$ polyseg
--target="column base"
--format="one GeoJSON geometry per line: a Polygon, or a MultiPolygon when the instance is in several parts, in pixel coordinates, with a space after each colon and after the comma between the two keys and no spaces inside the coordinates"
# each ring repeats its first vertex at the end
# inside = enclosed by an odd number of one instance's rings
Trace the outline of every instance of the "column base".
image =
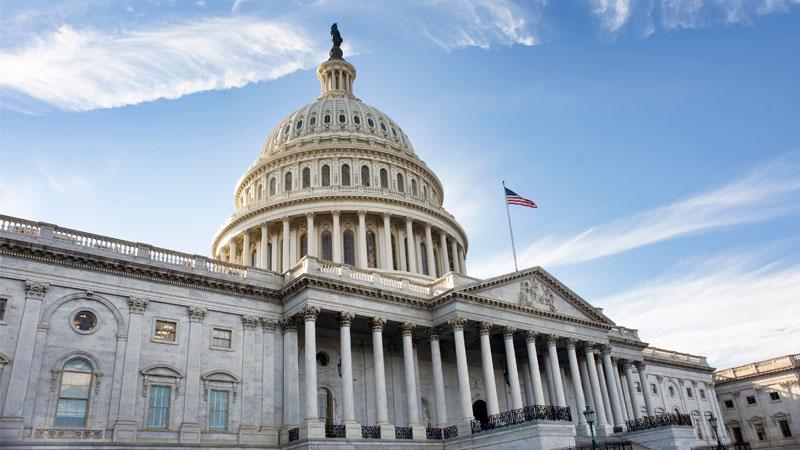
{"type": "Polygon", "coordinates": [[[298,426],[290,425],[284,425],[284,426],[280,428],[278,435],[279,439],[279,444],[284,445],[288,443],[289,443],[289,431],[295,428],[298,428],[298,426]]]}
{"type": "Polygon", "coordinates": [[[201,438],[201,430],[200,426],[196,423],[183,423],[180,427],[179,435],[179,439],[181,443],[187,442],[188,443],[193,443],[200,442],[201,438]]]}
{"type": "Polygon", "coordinates": [[[611,425],[596,425],[595,427],[595,431],[597,436],[611,436],[614,434],[613,431],[613,426],[611,425]]]}
{"type": "Polygon", "coordinates": [[[23,417],[9,416],[0,417],[0,441],[5,442],[14,442],[23,440],[24,426],[24,422],[23,417]]]}
{"type": "Polygon", "coordinates": [[[588,437],[591,436],[591,432],[589,427],[587,423],[580,424],[580,423],[575,425],[576,435],[579,436],[584,436],[588,437]]]}
{"type": "Polygon", "coordinates": [[[361,425],[356,422],[348,422],[343,424],[345,427],[345,438],[349,440],[356,439],[361,439],[362,436],[361,431],[361,425]]]}
{"type": "Polygon", "coordinates": [[[384,440],[395,440],[395,426],[390,424],[375,424],[380,427],[381,439],[384,440]]]}
{"type": "Polygon", "coordinates": [[[306,419],[303,424],[300,428],[300,439],[325,439],[325,428],[322,422],[315,418],[313,419],[306,419]]]}
{"type": "Polygon", "coordinates": [[[407,425],[412,429],[412,440],[419,441],[423,441],[427,440],[426,427],[421,424],[411,424],[407,425]]]}
{"type": "Polygon", "coordinates": [[[112,438],[113,442],[135,442],[137,438],[138,425],[135,420],[118,420],[114,423],[113,430],[113,434],[112,438]]]}
{"type": "MultiPolygon", "coordinates": [[[[272,426],[260,426],[260,433],[265,436],[265,440],[266,444],[270,446],[274,446],[278,445],[279,441],[279,431],[276,427],[272,426]]],[[[287,434],[288,437],[288,431],[287,434]]]]}
{"type": "Polygon", "coordinates": [[[458,433],[458,436],[470,436],[472,433],[472,419],[465,419],[460,422],[456,424],[457,429],[458,433]]]}

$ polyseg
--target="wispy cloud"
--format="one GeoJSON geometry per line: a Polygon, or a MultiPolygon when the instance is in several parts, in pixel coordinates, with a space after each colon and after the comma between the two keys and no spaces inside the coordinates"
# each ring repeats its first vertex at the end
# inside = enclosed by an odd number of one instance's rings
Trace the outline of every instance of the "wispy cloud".
{"type": "Polygon", "coordinates": [[[640,329],[640,337],[655,346],[693,353],[707,355],[711,364],[721,368],[784,354],[796,353],[800,335],[800,264],[788,265],[778,261],[765,260],[760,253],[739,252],[724,254],[683,264],[670,275],[648,281],[638,287],[593,301],[620,324],[640,329]]]}
{"type": "Polygon", "coordinates": [[[63,110],[82,111],[136,104],[163,98],[172,99],[197,92],[243,86],[247,83],[274,79],[300,69],[313,67],[323,55],[296,25],[240,17],[171,24],[162,28],[133,31],[121,34],[113,34],[87,29],[76,29],[65,25],[53,32],[36,37],[29,45],[0,53],[0,87],[23,94],[40,102],[63,110]]]}

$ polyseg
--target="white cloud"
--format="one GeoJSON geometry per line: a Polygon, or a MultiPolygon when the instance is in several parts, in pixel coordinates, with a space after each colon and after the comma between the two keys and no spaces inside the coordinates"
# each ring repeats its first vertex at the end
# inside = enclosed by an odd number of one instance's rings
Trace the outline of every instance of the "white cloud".
{"type": "Polygon", "coordinates": [[[671,275],[649,281],[638,287],[596,300],[594,304],[605,308],[605,312],[621,325],[640,329],[640,337],[651,345],[708,356],[711,364],[721,368],[750,362],[784,354],[796,353],[800,333],[800,265],[786,265],[777,261],[763,262],[758,254],[734,253],[721,255],[698,263],[688,263],[679,268],[671,275]]]}
{"type": "Polygon", "coordinates": [[[172,99],[197,92],[243,86],[247,83],[274,79],[300,69],[311,67],[323,59],[323,53],[295,26],[243,17],[222,19],[209,19],[166,26],[162,28],[134,31],[117,35],[86,29],[77,29],[64,25],[56,31],[37,37],[25,47],[0,52],[0,87],[26,95],[44,104],[65,110],[80,111],[136,104],[163,98],[172,99]]]}
{"type": "Polygon", "coordinates": [[[603,27],[612,32],[616,31],[626,23],[630,15],[630,0],[591,0],[592,12],[598,17],[603,27]]]}

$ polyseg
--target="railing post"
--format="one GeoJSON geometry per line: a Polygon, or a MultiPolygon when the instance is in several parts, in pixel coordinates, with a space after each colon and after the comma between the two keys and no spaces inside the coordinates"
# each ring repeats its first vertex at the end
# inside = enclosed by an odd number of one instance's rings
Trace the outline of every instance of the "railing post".
{"type": "Polygon", "coordinates": [[[200,255],[194,255],[194,269],[200,271],[205,271],[207,270],[207,266],[208,258],[204,256],[200,255]]]}
{"type": "Polygon", "coordinates": [[[39,240],[52,241],[54,238],[55,225],[47,223],[40,222],[39,225],[40,229],[39,236],[39,240]]]}
{"type": "Polygon", "coordinates": [[[149,260],[150,258],[151,249],[153,249],[149,245],[141,243],[137,243],[137,257],[140,258],[149,260]]]}

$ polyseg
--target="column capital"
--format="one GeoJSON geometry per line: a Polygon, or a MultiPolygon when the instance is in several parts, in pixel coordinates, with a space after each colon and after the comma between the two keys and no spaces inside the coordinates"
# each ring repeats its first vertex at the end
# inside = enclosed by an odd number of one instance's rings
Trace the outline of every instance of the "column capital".
{"type": "Polygon", "coordinates": [[[382,332],[386,322],[386,319],[379,317],[376,316],[371,319],[370,320],[371,327],[373,332],[382,332]]]}
{"type": "Polygon", "coordinates": [[[315,321],[320,313],[320,308],[316,306],[310,305],[306,305],[301,311],[304,321],[308,322],[309,321],[315,321]]]}
{"type": "Polygon", "coordinates": [[[629,360],[625,359],[621,359],[621,363],[624,371],[625,370],[626,371],[632,367],[632,362],[629,360]]]}
{"type": "Polygon", "coordinates": [[[357,212],[358,216],[365,216],[367,211],[364,209],[358,209],[357,212]]]}
{"type": "Polygon", "coordinates": [[[538,332],[533,330],[527,330],[526,334],[527,340],[527,342],[534,343],[535,343],[536,340],[538,335],[538,332]]]}
{"type": "Polygon", "coordinates": [[[481,335],[485,335],[484,334],[488,335],[491,331],[493,324],[489,322],[485,321],[481,321],[479,325],[479,330],[481,335]]]}
{"type": "Polygon", "coordinates": [[[281,328],[283,333],[290,332],[296,332],[298,325],[298,320],[294,316],[289,318],[280,320],[278,324],[281,328]]]}
{"type": "Polygon", "coordinates": [[[429,337],[431,341],[435,341],[434,340],[438,341],[440,338],[440,334],[441,330],[437,327],[432,327],[428,329],[426,333],[429,337]]]}
{"type": "Polygon", "coordinates": [[[280,220],[281,220],[282,223],[287,224],[289,224],[288,223],[290,219],[288,216],[282,216],[280,220]]]}
{"type": "Polygon", "coordinates": [[[313,220],[316,214],[316,212],[307,212],[305,215],[307,219],[311,219],[313,220]]]}
{"type": "Polygon", "coordinates": [[[612,348],[610,344],[602,344],[598,346],[603,356],[610,355],[612,348]]]}
{"type": "Polygon", "coordinates": [[[550,345],[554,345],[554,346],[558,343],[559,336],[558,336],[554,334],[547,334],[546,337],[546,342],[548,346],[550,345]]]}
{"type": "Polygon", "coordinates": [[[403,336],[411,336],[416,325],[414,323],[410,322],[405,322],[401,324],[401,331],[403,336]]]}
{"type": "Polygon", "coordinates": [[[140,297],[129,297],[128,302],[129,312],[132,314],[142,314],[145,312],[146,308],[150,301],[149,299],[140,297]]]}
{"type": "Polygon", "coordinates": [[[48,282],[42,282],[31,280],[25,280],[26,298],[33,299],[37,299],[41,300],[46,293],[50,285],[48,282]]]}
{"type": "Polygon", "coordinates": [[[187,306],[187,312],[191,321],[201,322],[204,320],[207,313],[207,309],[205,308],[196,307],[192,306],[187,306]]]}
{"type": "Polygon", "coordinates": [[[633,363],[637,369],[637,371],[642,371],[646,370],[646,364],[642,361],[637,361],[633,363]]]}
{"type": "Polygon", "coordinates": [[[567,348],[572,350],[576,350],[575,349],[577,345],[578,341],[576,338],[574,338],[571,337],[566,339],[567,348]]]}
{"type": "Polygon", "coordinates": [[[265,317],[261,317],[260,320],[262,327],[264,331],[274,331],[276,328],[278,324],[276,321],[265,317]]]}
{"type": "Polygon", "coordinates": [[[503,332],[504,338],[509,339],[510,337],[512,340],[516,331],[516,328],[511,326],[506,326],[503,328],[503,332]]]}
{"type": "Polygon", "coordinates": [[[244,329],[255,329],[257,326],[259,322],[259,318],[255,316],[243,315],[242,314],[241,318],[244,329]]]}
{"type": "Polygon", "coordinates": [[[467,322],[465,318],[462,318],[458,317],[453,319],[448,320],[448,325],[449,325],[456,331],[463,331],[466,323],[467,322]]]}
{"type": "Polygon", "coordinates": [[[262,231],[262,234],[265,231],[267,231],[269,227],[269,225],[265,222],[260,225],[260,227],[262,231]]]}
{"type": "Polygon", "coordinates": [[[340,327],[350,327],[355,316],[353,312],[346,311],[342,311],[338,313],[338,320],[340,327]]]}
{"type": "Polygon", "coordinates": [[[337,218],[340,216],[341,211],[339,209],[335,209],[331,211],[332,215],[337,218]]]}

